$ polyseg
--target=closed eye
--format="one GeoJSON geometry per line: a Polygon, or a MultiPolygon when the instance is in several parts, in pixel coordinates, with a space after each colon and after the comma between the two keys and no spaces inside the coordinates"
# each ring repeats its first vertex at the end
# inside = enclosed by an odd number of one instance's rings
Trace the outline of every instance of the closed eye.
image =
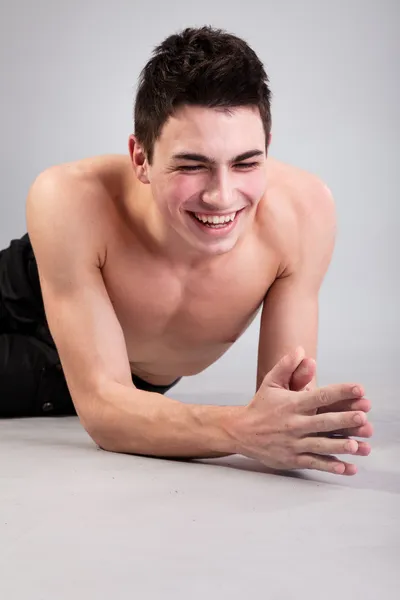
{"type": "Polygon", "coordinates": [[[242,168],[246,168],[258,166],[260,164],[257,162],[253,162],[251,163],[241,163],[237,165],[237,167],[242,168]]]}
{"type": "Polygon", "coordinates": [[[177,167],[177,170],[182,171],[195,171],[205,167],[199,166],[179,166],[181,167],[177,167]]]}
{"type": "MultiPolygon", "coordinates": [[[[202,165],[199,165],[195,166],[181,166],[177,168],[178,170],[183,171],[198,171],[198,170],[206,168],[206,167],[202,165]]],[[[254,167],[259,165],[259,163],[257,162],[253,162],[251,163],[238,163],[237,165],[233,165],[236,167],[243,170],[245,169],[254,167]]]]}

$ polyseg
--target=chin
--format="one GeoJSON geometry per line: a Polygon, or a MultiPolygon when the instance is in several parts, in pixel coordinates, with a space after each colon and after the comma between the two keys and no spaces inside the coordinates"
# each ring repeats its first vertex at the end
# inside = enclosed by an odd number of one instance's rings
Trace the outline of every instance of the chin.
{"type": "Polygon", "coordinates": [[[194,249],[199,251],[203,256],[216,256],[228,253],[235,247],[238,241],[238,237],[232,238],[205,243],[193,243],[193,239],[191,245],[194,249]]]}

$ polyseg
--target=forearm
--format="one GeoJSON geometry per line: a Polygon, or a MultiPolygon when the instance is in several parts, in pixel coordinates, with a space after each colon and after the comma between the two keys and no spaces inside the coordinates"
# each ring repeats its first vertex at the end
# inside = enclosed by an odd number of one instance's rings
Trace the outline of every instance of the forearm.
{"type": "Polygon", "coordinates": [[[88,422],[87,430],[96,443],[105,450],[117,452],[165,457],[196,458],[217,458],[235,453],[234,443],[229,434],[228,424],[233,415],[242,407],[185,404],[157,393],[147,392],[117,384],[111,384],[102,394],[93,406],[92,415],[88,422]]]}

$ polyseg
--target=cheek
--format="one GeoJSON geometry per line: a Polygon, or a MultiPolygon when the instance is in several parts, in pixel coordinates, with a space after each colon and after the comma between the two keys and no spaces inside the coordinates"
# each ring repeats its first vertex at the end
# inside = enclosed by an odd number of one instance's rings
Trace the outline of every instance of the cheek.
{"type": "Polygon", "coordinates": [[[243,195],[255,200],[257,200],[261,197],[265,190],[266,185],[266,181],[265,176],[260,176],[259,174],[255,174],[253,177],[247,176],[249,177],[243,179],[238,187],[239,190],[243,195]]]}
{"type": "Polygon", "coordinates": [[[187,200],[200,193],[204,187],[204,182],[202,183],[200,177],[177,177],[168,187],[168,195],[172,203],[178,204],[187,200]]]}

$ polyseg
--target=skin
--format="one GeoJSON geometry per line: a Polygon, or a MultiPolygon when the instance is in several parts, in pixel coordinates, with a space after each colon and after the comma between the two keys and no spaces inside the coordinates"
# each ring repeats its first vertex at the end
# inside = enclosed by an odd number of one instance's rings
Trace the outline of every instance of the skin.
{"type": "MultiPolygon", "coordinates": [[[[281,357],[300,345],[307,355],[292,376],[290,390],[315,389],[318,322],[318,293],[333,253],[336,229],[335,204],[327,186],[312,174],[270,158],[258,110],[245,107],[228,112],[197,107],[185,107],[167,121],[155,145],[153,163],[149,165],[144,150],[133,134],[129,139],[129,156],[107,155],[56,166],[41,174],[30,190],[27,205],[28,229],[36,254],[50,329],[56,342],[73,399],[78,406],[80,396],[88,395],[100,377],[107,377],[131,386],[130,371],[152,384],[167,384],[180,377],[198,374],[219,359],[244,332],[261,310],[256,389],[281,357]],[[228,235],[212,236],[202,232],[187,211],[216,215],[230,213],[243,208],[233,230],[228,235]],[[210,160],[173,159],[174,155],[184,152],[202,154],[210,160]],[[238,155],[256,149],[259,154],[240,163],[231,160],[238,155]],[[70,342],[71,326],[79,336],[79,344],[70,342]],[[74,231],[73,249],[68,241],[74,231]],[[57,206],[52,200],[57,192],[57,206]]],[[[371,404],[362,397],[343,401],[328,410],[369,410],[371,404]]],[[[369,438],[373,431],[369,423],[342,434],[369,438]]],[[[354,454],[367,456],[371,448],[366,442],[354,442],[354,454]]],[[[345,474],[354,474],[355,466],[345,462],[345,474]]]]}

